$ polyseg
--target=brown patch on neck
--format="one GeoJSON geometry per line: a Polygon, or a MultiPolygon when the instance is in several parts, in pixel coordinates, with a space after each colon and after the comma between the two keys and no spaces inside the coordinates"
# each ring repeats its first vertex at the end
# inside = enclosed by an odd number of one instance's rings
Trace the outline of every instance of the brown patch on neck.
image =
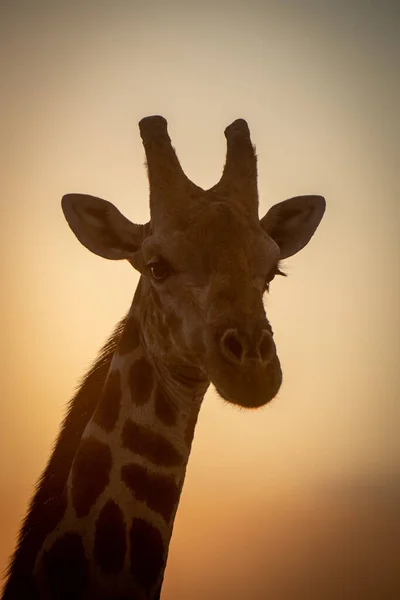
{"type": "Polygon", "coordinates": [[[121,388],[121,376],[119,370],[113,370],[109,375],[106,384],[104,393],[92,420],[106,431],[109,432],[113,430],[117,422],[120,410],[121,400],[122,395],[121,388]]]}
{"type": "Polygon", "coordinates": [[[127,547],[126,530],[123,513],[120,508],[113,500],[109,500],[102,509],[96,521],[96,530],[94,544],[94,557],[101,570],[105,573],[117,573],[122,569],[124,562],[127,547]]]}
{"type": "Polygon", "coordinates": [[[163,573],[165,565],[165,550],[163,541],[159,530],[145,520],[138,518],[134,518],[132,524],[130,535],[131,552],[130,559],[131,572],[137,582],[150,590],[156,584],[163,573]]]}
{"type": "Polygon", "coordinates": [[[97,500],[108,484],[112,465],[112,460],[110,448],[106,445],[93,437],[89,437],[81,441],[78,451],[73,464],[72,473],[72,501],[78,518],[87,516],[90,510],[97,500]]]}
{"type": "Polygon", "coordinates": [[[128,419],[124,426],[122,434],[122,441],[123,447],[129,449],[135,454],[145,457],[155,465],[168,467],[182,465],[184,461],[180,454],[172,444],[160,434],[152,431],[146,427],[139,425],[128,419]]]}
{"type": "Polygon", "coordinates": [[[176,484],[172,476],[159,475],[150,472],[139,464],[131,464],[129,465],[124,465],[121,470],[121,478],[139,501],[145,502],[150,509],[160,514],[168,524],[171,521],[178,503],[180,494],[180,490],[176,484]]]}
{"type": "Polygon", "coordinates": [[[142,406],[148,402],[150,398],[153,385],[153,371],[150,363],[143,355],[131,367],[129,374],[129,382],[133,403],[138,406],[142,406]]]}
{"type": "Polygon", "coordinates": [[[154,395],[154,399],[155,415],[159,418],[161,422],[168,426],[175,426],[177,422],[177,408],[160,387],[158,384],[154,395]]]}
{"type": "Polygon", "coordinates": [[[121,338],[118,347],[118,354],[122,356],[132,353],[140,344],[140,331],[138,322],[136,318],[131,315],[127,320],[121,336],[121,338]]]}
{"type": "Polygon", "coordinates": [[[83,600],[87,586],[88,580],[88,564],[85,554],[81,537],[76,533],[66,533],[64,536],[55,541],[52,547],[44,555],[43,561],[46,580],[48,587],[50,598],[55,600],[83,600]]]}

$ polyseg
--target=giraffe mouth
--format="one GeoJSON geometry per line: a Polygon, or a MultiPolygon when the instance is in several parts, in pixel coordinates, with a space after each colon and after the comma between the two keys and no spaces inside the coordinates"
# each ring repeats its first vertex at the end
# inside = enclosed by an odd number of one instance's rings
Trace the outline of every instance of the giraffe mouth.
{"type": "Polygon", "coordinates": [[[263,365],[256,361],[247,361],[247,363],[238,367],[221,362],[220,364],[211,366],[208,370],[209,377],[219,395],[227,402],[246,408],[253,409],[261,407],[269,403],[277,394],[281,386],[282,380],[282,373],[279,360],[276,354],[268,365],[263,365]]]}

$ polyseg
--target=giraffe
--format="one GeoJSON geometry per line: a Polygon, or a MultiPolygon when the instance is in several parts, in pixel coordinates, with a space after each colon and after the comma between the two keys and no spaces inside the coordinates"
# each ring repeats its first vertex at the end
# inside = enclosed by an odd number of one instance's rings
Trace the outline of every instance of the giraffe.
{"type": "Polygon", "coordinates": [[[159,600],[169,546],[201,403],[210,382],[225,401],[252,410],[273,400],[281,386],[282,374],[272,331],[262,300],[276,274],[281,274],[280,261],[298,252],[310,241],[325,211],[325,198],[316,195],[298,196],[276,204],[259,220],[256,157],[247,122],[240,118],[226,128],[227,150],[225,166],[219,182],[209,190],[203,190],[185,176],[170,140],[165,118],[153,115],[138,122],[146,156],[150,193],[150,221],[142,226],[131,222],[110,202],[84,194],[68,194],[62,198],[62,208],[68,224],[80,242],[92,252],[107,259],[127,261],[141,274],[130,310],[116,328],[72,400],[51,458],[40,480],[19,536],[17,548],[10,564],[3,600],[61,600],[73,598],[79,600],[159,600]]]}

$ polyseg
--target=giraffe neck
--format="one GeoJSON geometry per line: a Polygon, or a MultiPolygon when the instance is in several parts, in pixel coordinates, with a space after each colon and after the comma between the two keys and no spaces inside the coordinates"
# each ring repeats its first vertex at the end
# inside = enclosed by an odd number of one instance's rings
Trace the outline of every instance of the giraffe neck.
{"type": "Polygon", "coordinates": [[[139,305],[134,301],[118,346],[111,363],[103,393],[92,417],[85,428],[74,459],[65,490],[66,510],[60,522],[47,537],[38,556],[35,570],[40,588],[58,598],[61,589],[66,598],[99,598],[134,597],[141,600],[152,600],[159,597],[174,520],[183,484],[197,417],[209,382],[179,377],[147,352],[141,336],[139,305]],[[73,566],[65,570],[66,564],[73,566]]]}

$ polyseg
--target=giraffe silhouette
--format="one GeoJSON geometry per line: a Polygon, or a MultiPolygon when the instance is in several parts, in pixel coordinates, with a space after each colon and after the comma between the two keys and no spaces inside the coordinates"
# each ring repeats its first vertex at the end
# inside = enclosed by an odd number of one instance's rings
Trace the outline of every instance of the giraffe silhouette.
{"type": "Polygon", "coordinates": [[[89,250],[107,259],[126,259],[141,275],[131,308],[108,341],[71,402],[52,455],[40,481],[20,533],[18,545],[11,562],[3,600],[91,600],[154,600],[160,597],[168,550],[199,411],[210,381],[226,401],[251,409],[267,404],[277,394],[283,378],[272,331],[264,309],[263,298],[279,269],[279,261],[298,252],[311,239],[325,211],[325,199],[314,195],[294,197],[273,206],[260,221],[258,214],[257,165],[247,123],[240,118],[226,128],[227,154],[222,177],[214,187],[206,191],[192,183],[183,172],[169,138],[166,120],[158,115],[141,120],[139,126],[146,154],[150,189],[150,221],[144,225],[132,224],[110,202],[88,195],[70,194],[63,197],[62,206],[66,219],[79,241],[89,250]]]}

